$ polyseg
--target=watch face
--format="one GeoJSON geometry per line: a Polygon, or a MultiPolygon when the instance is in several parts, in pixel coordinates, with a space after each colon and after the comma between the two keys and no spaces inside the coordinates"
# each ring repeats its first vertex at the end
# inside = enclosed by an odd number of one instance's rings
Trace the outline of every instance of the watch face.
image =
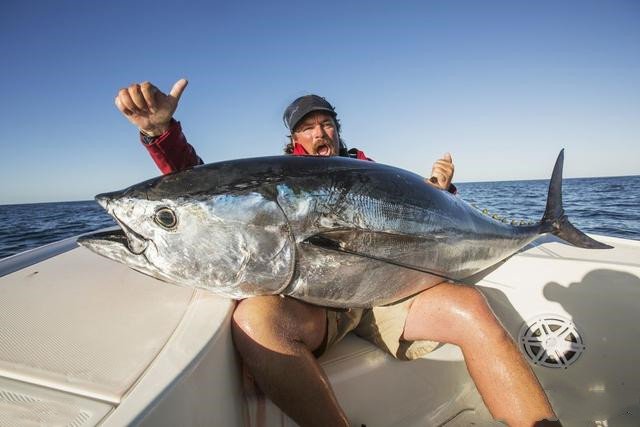
{"type": "Polygon", "coordinates": [[[141,134],[141,135],[143,143],[147,145],[153,142],[157,137],[155,136],[149,136],[142,133],[141,134]]]}

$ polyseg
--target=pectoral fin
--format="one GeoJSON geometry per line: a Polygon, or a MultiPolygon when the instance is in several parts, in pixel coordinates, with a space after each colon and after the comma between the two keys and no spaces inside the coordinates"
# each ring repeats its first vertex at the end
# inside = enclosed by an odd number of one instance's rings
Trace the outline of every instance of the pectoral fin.
{"type": "Polygon", "coordinates": [[[341,230],[320,233],[306,239],[303,243],[330,250],[338,251],[379,261],[413,270],[430,274],[448,280],[455,280],[423,261],[426,257],[426,248],[434,242],[430,239],[414,236],[359,230],[341,230]],[[424,262],[415,262],[419,260],[424,262]]]}

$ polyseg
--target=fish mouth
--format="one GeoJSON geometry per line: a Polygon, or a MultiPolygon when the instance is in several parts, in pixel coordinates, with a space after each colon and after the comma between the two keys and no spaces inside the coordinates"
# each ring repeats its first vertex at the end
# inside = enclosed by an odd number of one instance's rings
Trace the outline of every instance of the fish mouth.
{"type": "Polygon", "coordinates": [[[109,229],[80,236],[76,240],[78,244],[104,257],[120,262],[124,262],[127,260],[136,258],[128,248],[128,239],[124,231],[120,228],[113,227],[109,229]]]}
{"type": "Polygon", "coordinates": [[[112,206],[112,193],[99,194],[95,199],[115,220],[120,226],[122,230],[122,235],[126,237],[126,245],[120,236],[114,238],[113,242],[117,242],[125,245],[133,255],[139,255],[143,253],[149,245],[149,240],[132,229],[122,220],[118,216],[112,206]]]}
{"type": "Polygon", "coordinates": [[[139,255],[143,253],[147,248],[149,244],[149,240],[145,238],[126,225],[123,221],[119,219],[117,215],[113,211],[112,215],[116,221],[121,227],[125,234],[127,239],[127,245],[132,254],[139,255]]]}
{"type": "Polygon", "coordinates": [[[88,246],[97,241],[108,242],[111,244],[127,246],[128,241],[127,237],[125,233],[121,228],[117,228],[113,227],[112,229],[86,234],[81,236],[77,238],[77,243],[78,243],[84,246],[88,246]]]}
{"type": "Polygon", "coordinates": [[[121,228],[112,227],[112,228],[105,230],[88,234],[78,237],[77,242],[80,245],[103,257],[126,265],[133,269],[149,276],[153,277],[166,281],[170,281],[170,279],[161,273],[146,256],[146,254],[136,255],[129,248],[129,237],[125,231],[121,228]]]}

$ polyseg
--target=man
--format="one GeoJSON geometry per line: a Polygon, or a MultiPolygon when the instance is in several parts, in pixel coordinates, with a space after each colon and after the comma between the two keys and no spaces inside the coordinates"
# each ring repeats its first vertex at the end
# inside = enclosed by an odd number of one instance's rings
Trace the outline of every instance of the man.
{"type": "MultiPolygon", "coordinates": [[[[348,426],[348,419],[336,399],[329,383],[316,358],[351,331],[368,340],[398,359],[409,360],[417,358],[434,349],[438,342],[454,343],[462,349],[469,372],[492,415],[512,426],[559,425],[552,409],[539,383],[508,334],[496,318],[482,294],[474,287],[444,282],[401,302],[387,307],[341,311],[311,305],[288,297],[272,296],[252,297],[239,302],[233,316],[233,335],[235,344],[245,364],[264,393],[301,426],[348,426]]],[[[178,80],[167,96],[149,83],[135,84],[120,90],[115,101],[118,108],[141,132],[142,141],[163,173],[180,170],[203,163],[183,135],[179,123],[172,118],[188,81],[178,80]]],[[[362,151],[348,150],[340,137],[340,127],[335,110],[325,99],[313,94],[297,98],[286,110],[283,119],[291,134],[285,152],[292,155],[335,156],[339,155],[368,160],[362,151]]],[[[431,178],[425,183],[452,192],[451,181],[455,170],[449,154],[434,163],[431,178]]]]}

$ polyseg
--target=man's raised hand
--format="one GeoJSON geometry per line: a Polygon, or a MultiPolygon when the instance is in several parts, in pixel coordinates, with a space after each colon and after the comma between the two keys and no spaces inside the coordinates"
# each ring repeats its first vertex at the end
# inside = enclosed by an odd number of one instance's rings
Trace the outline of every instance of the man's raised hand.
{"type": "Polygon", "coordinates": [[[431,177],[426,181],[437,187],[444,190],[448,190],[451,184],[453,177],[454,171],[454,167],[450,153],[445,153],[444,157],[436,161],[433,165],[431,177]]]}
{"type": "Polygon", "coordinates": [[[165,94],[152,84],[148,82],[144,82],[139,84],[133,84],[126,88],[120,89],[115,99],[115,103],[117,107],[131,123],[138,127],[141,132],[149,136],[158,136],[164,132],[169,128],[173,115],[177,108],[180,98],[188,83],[187,79],[180,79],[173,86],[169,94],[165,94]]]}

